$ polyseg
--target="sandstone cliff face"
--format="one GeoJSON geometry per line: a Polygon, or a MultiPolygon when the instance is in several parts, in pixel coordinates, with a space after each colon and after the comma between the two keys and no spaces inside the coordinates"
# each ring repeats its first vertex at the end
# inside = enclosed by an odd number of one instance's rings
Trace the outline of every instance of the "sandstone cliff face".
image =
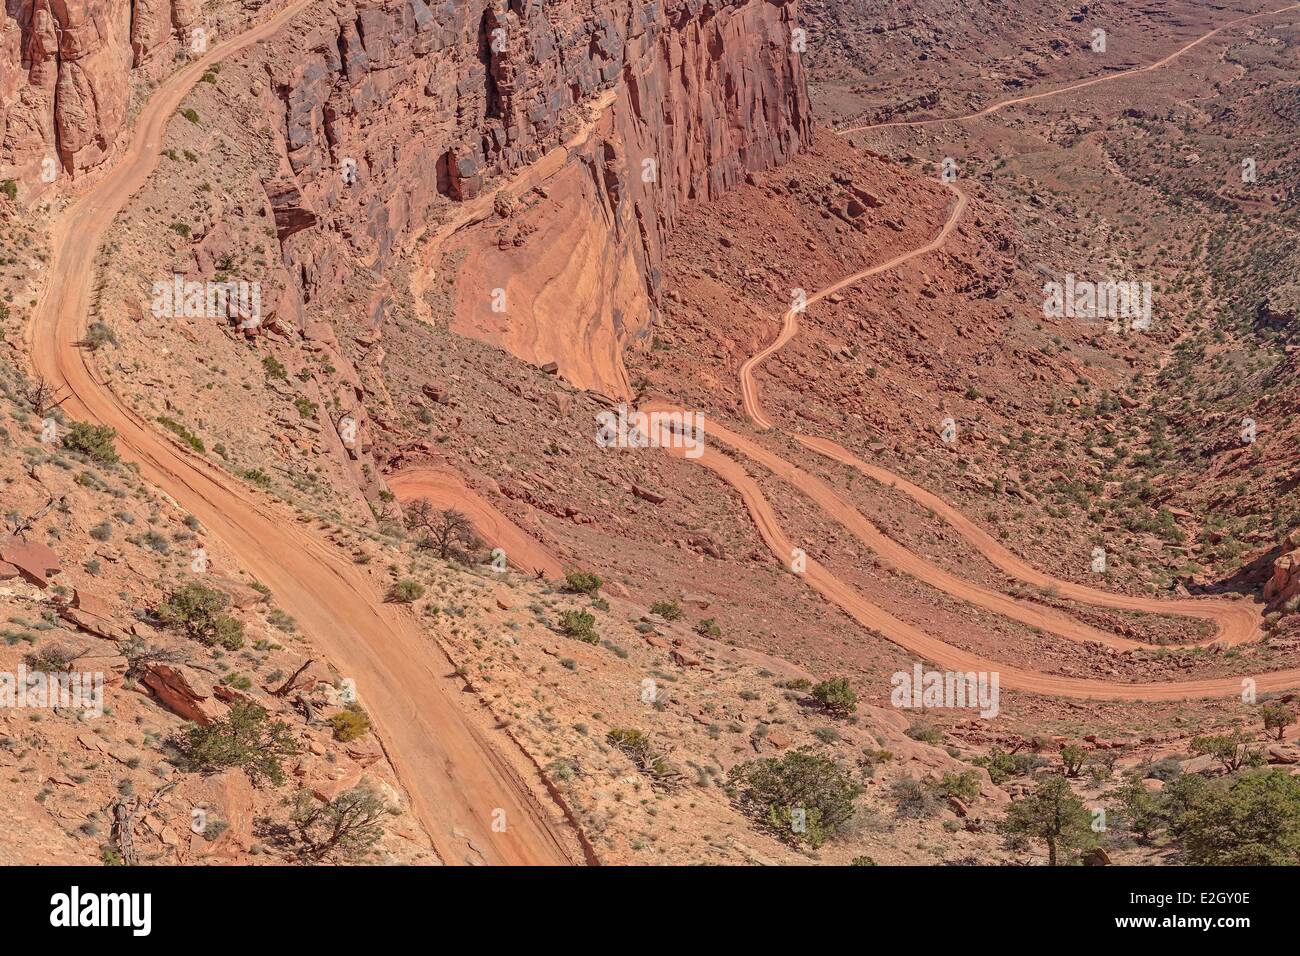
{"type": "Polygon", "coordinates": [[[541,364],[554,360],[574,383],[621,395],[629,388],[620,357],[623,346],[652,322],[664,239],[690,203],[715,197],[746,174],[787,160],[812,135],[802,67],[790,44],[795,4],[768,0],[675,0],[646,4],[636,0],[513,0],[500,6],[477,0],[428,6],[423,0],[393,0],[379,4],[339,3],[303,36],[302,55],[268,67],[283,113],[284,171],[266,186],[279,222],[318,221],[342,235],[351,249],[322,240],[318,229],[281,237],[290,272],[302,278],[302,297],[309,303],[337,289],[357,261],[380,271],[420,235],[462,218],[470,228],[456,237],[465,254],[457,275],[455,326],[541,364]],[[512,201],[467,213],[525,168],[529,177],[512,201]]]}
{"type": "Polygon", "coordinates": [[[192,28],[202,20],[199,0],[16,0],[0,16],[0,177],[19,180],[25,191],[38,190],[55,174],[75,176],[99,165],[109,158],[126,116],[133,69],[151,60],[161,61],[189,42],[192,28]]]}

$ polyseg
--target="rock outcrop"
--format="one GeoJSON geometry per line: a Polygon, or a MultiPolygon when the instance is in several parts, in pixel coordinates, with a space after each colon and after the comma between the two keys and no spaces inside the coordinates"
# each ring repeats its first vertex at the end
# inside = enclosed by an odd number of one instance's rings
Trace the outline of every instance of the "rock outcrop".
{"type": "Polygon", "coordinates": [[[1281,553],[1272,563],[1272,574],[1264,586],[1263,596],[1271,608],[1280,608],[1300,596],[1300,529],[1286,536],[1281,546],[1281,553]]]}
{"type": "Polygon", "coordinates": [[[195,30],[203,24],[201,4],[196,0],[18,0],[0,11],[0,179],[16,179],[24,196],[34,193],[63,175],[75,177],[102,164],[112,153],[126,120],[133,69],[149,66],[155,74],[167,70],[176,52],[196,45],[195,30]]]}

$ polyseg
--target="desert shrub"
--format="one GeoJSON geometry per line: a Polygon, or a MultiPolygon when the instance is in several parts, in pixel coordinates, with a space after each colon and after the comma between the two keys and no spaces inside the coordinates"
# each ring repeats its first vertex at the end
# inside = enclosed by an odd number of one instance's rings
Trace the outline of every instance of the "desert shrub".
{"type": "Polygon", "coordinates": [[[7,179],[0,183],[0,193],[7,197],[11,201],[16,201],[18,189],[17,182],[13,179],[7,179]]]}
{"type": "Polygon", "coordinates": [[[115,334],[109,326],[102,322],[92,322],[88,327],[86,335],[82,342],[85,347],[92,351],[97,351],[107,345],[117,346],[118,342],[115,334]]]}
{"type": "Polygon", "coordinates": [[[422,597],[426,591],[424,585],[412,579],[401,579],[392,586],[389,593],[390,600],[399,603],[411,603],[422,597]]]}
{"type": "Polygon", "coordinates": [[[568,589],[573,592],[586,594],[593,597],[597,594],[603,584],[603,580],[595,574],[577,569],[569,569],[565,576],[568,589]]]}
{"type": "Polygon", "coordinates": [[[891,785],[890,792],[895,802],[897,812],[899,816],[918,819],[933,816],[940,809],[933,793],[919,781],[909,778],[901,778],[891,785]]]}
{"type": "Polygon", "coordinates": [[[278,786],[285,779],[280,759],[297,754],[299,748],[288,725],[282,721],[269,722],[267,712],[257,704],[236,700],[227,716],[205,726],[191,725],[171,739],[170,743],[175,753],[174,762],[185,772],[211,773],[230,768],[242,768],[255,785],[265,779],[278,786]]]}
{"type": "Polygon", "coordinates": [[[154,611],[155,616],[166,626],[179,631],[207,646],[219,646],[228,650],[237,650],[244,645],[244,631],[242,623],[225,612],[231,602],[229,594],[193,581],[172,592],[154,611]]]}
{"type": "Polygon", "coordinates": [[[976,799],[980,792],[980,776],[976,771],[969,770],[959,773],[945,773],[939,780],[934,783],[933,788],[939,795],[945,798],[955,798],[964,802],[968,803],[976,799]]]}
{"type": "Polygon", "coordinates": [[[116,430],[110,427],[80,422],[70,422],[63,434],[62,443],[64,448],[83,455],[92,460],[105,465],[116,464],[119,460],[115,446],[116,430]]]}
{"type": "Polygon", "coordinates": [[[594,627],[595,619],[591,613],[581,610],[567,609],[560,612],[558,622],[559,629],[567,636],[577,639],[590,644],[596,644],[600,641],[594,627]]]}
{"type": "Polygon", "coordinates": [[[715,639],[720,639],[722,636],[722,631],[720,627],[713,618],[706,618],[697,623],[695,630],[696,633],[704,637],[715,639]]]}
{"type": "Polygon", "coordinates": [[[845,677],[839,676],[820,682],[812,688],[811,695],[823,708],[833,714],[842,716],[857,711],[857,696],[845,677]]]}
{"type": "Polygon", "coordinates": [[[683,613],[679,605],[672,601],[668,600],[661,600],[653,603],[650,608],[651,613],[659,616],[669,621],[674,621],[681,618],[683,613]]]}
{"type": "Polygon", "coordinates": [[[920,724],[913,724],[906,729],[905,734],[911,739],[936,746],[942,742],[943,734],[938,728],[920,724]]]}
{"type": "Polygon", "coordinates": [[[782,840],[795,845],[804,844],[817,847],[843,833],[856,815],[856,801],[862,790],[833,759],[808,747],[802,747],[779,758],[766,758],[745,762],[731,769],[729,780],[741,809],[782,840]]]}
{"type": "Polygon", "coordinates": [[[274,355],[267,355],[262,360],[263,369],[268,378],[282,380],[287,380],[288,375],[285,367],[274,355]]]}
{"type": "Polygon", "coordinates": [[[202,453],[206,451],[204,442],[183,424],[167,416],[158,416],[157,421],[165,428],[177,436],[184,443],[197,452],[202,453]]]}
{"type": "Polygon", "coordinates": [[[240,477],[262,488],[269,488],[272,483],[271,477],[261,468],[244,469],[238,473],[240,477]]]}
{"type": "Polygon", "coordinates": [[[623,728],[610,729],[606,737],[606,742],[629,758],[640,772],[651,778],[651,782],[660,787],[673,787],[679,782],[680,774],[668,761],[666,756],[650,734],[637,729],[623,728]]]}
{"type": "Polygon", "coordinates": [[[71,666],[84,652],[66,647],[55,646],[41,649],[36,652],[25,655],[25,663],[30,670],[48,673],[64,673],[69,671],[71,666]]]}
{"type": "Polygon", "coordinates": [[[343,742],[349,742],[364,736],[371,728],[371,722],[367,714],[358,706],[354,704],[328,718],[333,731],[334,739],[343,742]]]}
{"type": "Polygon", "coordinates": [[[1015,777],[1023,776],[1031,772],[1040,763],[1040,759],[1032,754],[1011,753],[1004,751],[994,746],[987,755],[974,760],[977,765],[982,766],[989,772],[990,778],[994,784],[1000,785],[1015,777]]]}

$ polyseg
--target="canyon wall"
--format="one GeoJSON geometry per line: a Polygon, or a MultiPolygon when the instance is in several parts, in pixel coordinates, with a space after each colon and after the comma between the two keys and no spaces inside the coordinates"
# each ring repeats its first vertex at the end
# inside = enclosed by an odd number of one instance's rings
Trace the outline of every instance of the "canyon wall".
{"type": "Polygon", "coordinates": [[[192,31],[203,23],[200,0],[10,0],[0,18],[0,179],[15,179],[26,196],[65,174],[74,177],[99,166],[110,157],[128,114],[133,70],[149,65],[164,71],[176,52],[196,42],[192,31]]]}
{"type": "MultiPolygon", "coordinates": [[[[453,327],[508,348],[537,365],[555,361],[572,382],[618,395],[628,392],[620,351],[652,323],[665,237],[691,203],[715,197],[747,174],[788,160],[812,134],[800,57],[790,50],[795,4],[768,0],[668,0],[660,4],[634,0],[513,0],[501,6],[478,0],[427,6],[423,0],[394,0],[378,4],[337,3],[304,32],[301,55],[270,65],[273,89],[283,112],[284,166],[266,187],[280,222],[299,224],[280,233],[286,260],[307,304],[337,290],[358,263],[380,272],[418,238],[458,225],[453,327]],[[343,237],[347,247],[321,241],[317,224],[343,237]]],[[[416,267],[437,270],[442,247],[425,252],[416,267]]]]}

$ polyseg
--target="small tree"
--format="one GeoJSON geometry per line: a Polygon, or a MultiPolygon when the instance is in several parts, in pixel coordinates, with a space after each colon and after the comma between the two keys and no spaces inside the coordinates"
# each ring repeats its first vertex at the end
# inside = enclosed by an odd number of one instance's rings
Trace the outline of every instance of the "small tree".
{"type": "Polygon", "coordinates": [[[444,560],[480,546],[479,540],[468,517],[455,509],[436,510],[427,499],[421,499],[406,508],[405,527],[411,532],[419,536],[418,547],[437,551],[440,557],[444,560]]]}
{"type": "Polygon", "coordinates": [[[1132,776],[1113,795],[1118,800],[1127,829],[1142,843],[1148,843],[1154,833],[1166,823],[1164,802],[1159,795],[1148,788],[1138,776],[1132,776]]]}
{"type": "Polygon", "coordinates": [[[28,385],[24,391],[24,399],[38,417],[44,418],[47,414],[66,400],[67,396],[60,398],[58,394],[59,390],[41,375],[37,375],[28,385]]]}
{"type": "Polygon", "coordinates": [[[1283,741],[1287,727],[1295,722],[1295,715],[1286,704],[1279,701],[1265,703],[1261,709],[1261,714],[1264,726],[1265,732],[1275,732],[1277,741],[1283,741]]]}
{"type": "Polygon", "coordinates": [[[856,814],[856,801],[862,790],[834,760],[807,747],[802,747],[779,758],[766,758],[743,763],[733,768],[728,780],[736,792],[740,807],[781,839],[796,845],[805,843],[815,848],[843,833],[856,814]]]}
{"type": "Polygon", "coordinates": [[[1061,751],[1062,769],[1065,776],[1071,778],[1078,778],[1088,755],[1087,751],[1076,745],[1065,745],[1061,751]]]}
{"type": "Polygon", "coordinates": [[[381,821],[387,809],[381,797],[371,788],[363,784],[344,792],[326,803],[321,803],[310,792],[302,791],[297,795],[290,819],[299,847],[299,856],[310,862],[318,863],[337,858],[354,862],[370,854],[383,833],[381,821]]]}
{"type": "Polygon", "coordinates": [[[229,650],[237,650],[244,645],[244,631],[242,623],[225,612],[232,600],[225,592],[195,582],[191,582],[172,592],[164,602],[154,609],[155,616],[166,626],[179,631],[207,646],[219,646],[229,650]]]}
{"type": "Polygon", "coordinates": [[[1056,775],[1041,777],[1031,794],[1012,803],[1004,820],[999,823],[999,831],[1011,838],[1025,838],[1045,844],[1048,852],[1049,865],[1056,866],[1063,855],[1070,860],[1077,852],[1095,843],[1096,837],[1091,828],[1092,817],[1079,797],[1075,795],[1065,777],[1056,775]]]}
{"type": "Polygon", "coordinates": [[[255,785],[264,778],[278,786],[284,780],[280,759],[298,754],[299,748],[288,725],[281,721],[269,722],[266,710],[250,701],[236,701],[226,717],[205,726],[193,724],[170,740],[177,753],[175,761],[180,768],[188,772],[212,773],[229,768],[242,768],[255,785]]]}
{"type": "Polygon", "coordinates": [[[1245,774],[1228,786],[1205,787],[1174,822],[1173,831],[1180,840],[1187,860],[1194,864],[1227,866],[1300,865],[1300,781],[1281,768],[1245,774]]]}
{"type": "Polygon", "coordinates": [[[1262,756],[1257,748],[1251,746],[1249,737],[1238,731],[1231,734],[1205,736],[1194,738],[1191,743],[1192,752],[1199,755],[1208,755],[1219,761],[1225,771],[1231,773],[1237,771],[1245,764],[1256,765],[1262,761],[1262,756]]]}
{"type": "Polygon", "coordinates": [[[837,716],[844,716],[857,711],[857,696],[851,687],[846,677],[839,676],[820,682],[812,688],[811,695],[824,709],[837,716]]]}

